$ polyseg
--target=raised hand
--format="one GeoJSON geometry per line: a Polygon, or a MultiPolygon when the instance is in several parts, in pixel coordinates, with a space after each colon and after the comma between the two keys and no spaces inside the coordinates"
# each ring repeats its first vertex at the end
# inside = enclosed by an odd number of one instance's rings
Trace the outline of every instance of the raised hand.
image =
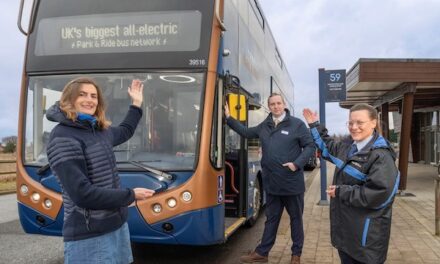
{"type": "Polygon", "coordinates": [[[304,110],[303,108],[303,115],[306,120],[308,124],[311,124],[317,121],[318,121],[318,115],[316,111],[314,112],[310,109],[309,108],[305,108],[304,110]]]}
{"type": "Polygon", "coordinates": [[[224,111],[226,118],[229,118],[230,115],[228,103],[226,103],[224,107],[224,111]]]}
{"type": "Polygon", "coordinates": [[[138,79],[133,79],[132,82],[131,86],[128,88],[128,92],[131,98],[132,102],[132,104],[138,107],[139,107],[142,105],[143,99],[143,82],[138,79]]]}

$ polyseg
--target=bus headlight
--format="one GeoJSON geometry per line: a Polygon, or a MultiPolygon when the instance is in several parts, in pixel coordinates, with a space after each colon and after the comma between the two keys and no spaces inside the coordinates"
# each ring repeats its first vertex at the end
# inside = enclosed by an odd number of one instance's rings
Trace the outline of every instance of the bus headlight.
{"type": "Polygon", "coordinates": [[[20,186],[20,191],[22,194],[23,195],[28,195],[29,190],[27,186],[28,185],[24,185],[24,184],[20,186]]]}
{"type": "Polygon", "coordinates": [[[162,208],[160,204],[156,203],[157,204],[154,204],[152,208],[153,210],[153,212],[158,213],[160,213],[162,210],[162,208]]]}
{"type": "Polygon", "coordinates": [[[45,208],[50,209],[52,207],[52,203],[50,199],[46,199],[45,198],[44,203],[45,208]]]}
{"type": "Polygon", "coordinates": [[[167,200],[167,204],[170,208],[174,208],[177,204],[177,201],[173,198],[171,198],[167,200]]]}
{"type": "Polygon", "coordinates": [[[38,192],[37,194],[36,192],[32,194],[31,198],[34,202],[38,202],[40,200],[40,196],[38,192]]]}
{"type": "Polygon", "coordinates": [[[189,202],[192,198],[192,196],[191,192],[187,191],[186,191],[182,193],[182,198],[185,202],[189,202]]]}

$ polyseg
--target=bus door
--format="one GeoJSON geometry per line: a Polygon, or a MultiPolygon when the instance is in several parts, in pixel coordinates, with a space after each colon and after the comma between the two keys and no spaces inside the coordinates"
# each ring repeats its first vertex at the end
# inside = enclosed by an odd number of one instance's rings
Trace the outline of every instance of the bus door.
{"type": "MultiPolygon", "coordinates": [[[[261,205],[261,197],[260,184],[255,173],[250,170],[249,159],[249,142],[252,141],[242,137],[226,125],[225,128],[225,216],[235,218],[245,217],[248,224],[252,225],[258,216],[261,205]],[[253,195],[257,192],[257,196],[253,195]]],[[[256,109],[253,104],[252,95],[243,88],[239,86],[239,81],[237,77],[231,76],[232,81],[225,80],[226,91],[225,92],[231,116],[242,123],[243,126],[248,126],[248,122],[249,110],[256,109]]]]}
{"type": "MultiPolygon", "coordinates": [[[[226,217],[241,217],[246,216],[244,205],[246,204],[246,188],[242,188],[246,186],[247,178],[247,138],[242,137],[226,125],[225,130],[225,177],[225,201],[226,217]]],[[[233,93],[227,94],[227,99],[230,111],[232,117],[240,121],[243,125],[247,126],[246,115],[247,115],[246,102],[245,96],[233,93]]]]}

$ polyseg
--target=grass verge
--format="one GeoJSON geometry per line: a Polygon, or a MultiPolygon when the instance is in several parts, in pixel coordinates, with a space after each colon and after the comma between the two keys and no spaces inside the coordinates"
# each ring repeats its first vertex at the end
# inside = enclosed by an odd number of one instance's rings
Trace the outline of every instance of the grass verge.
{"type": "Polygon", "coordinates": [[[12,193],[16,191],[16,182],[14,181],[0,181],[0,194],[3,194],[12,193]]]}

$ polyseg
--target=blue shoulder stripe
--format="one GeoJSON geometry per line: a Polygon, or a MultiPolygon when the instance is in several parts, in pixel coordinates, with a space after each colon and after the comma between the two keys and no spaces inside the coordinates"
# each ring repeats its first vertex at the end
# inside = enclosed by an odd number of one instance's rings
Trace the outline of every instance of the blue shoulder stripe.
{"type": "Polygon", "coordinates": [[[366,181],[366,174],[363,173],[358,170],[350,165],[346,165],[343,169],[344,172],[353,177],[357,179],[362,181],[366,181]]]}
{"type": "Polygon", "coordinates": [[[365,222],[364,223],[364,227],[362,236],[362,240],[361,243],[362,247],[365,247],[367,240],[366,242],[370,223],[370,218],[366,218],[365,222]]]}
{"type": "Polygon", "coordinates": [[[332,163],[336,165],[339,169],[341,169],[350,176],[362,181],[366,181],[366,174],[363,173],[353,167],[349,165],[344,166],[344,161],[330,154],[324,142],[320,136],[319,132],[318,132],[316,127],[311,129],[313,139],[314,139],[315,143],[321,151],[323,157],[328,158],[330,159],[332,163]]]}
{"type": "Polygon", "coordinates": [[[381,209],[385,207],[389,204],[390,204],[393,198],[396,194],[398,190],[398,188],[400,181],[400,172],[398,172],[396,179],[396,181],[394,185],[393,190],[389,197],[388,198],[384,203],[379,206],[373,209],[381,209]]]}
{"type": "Polygon", "coordinates": [[[389,147],[389,146],[386,140],[380,135],[378,137],[373,144],[372,148],[385,147],[389,147]]]}

